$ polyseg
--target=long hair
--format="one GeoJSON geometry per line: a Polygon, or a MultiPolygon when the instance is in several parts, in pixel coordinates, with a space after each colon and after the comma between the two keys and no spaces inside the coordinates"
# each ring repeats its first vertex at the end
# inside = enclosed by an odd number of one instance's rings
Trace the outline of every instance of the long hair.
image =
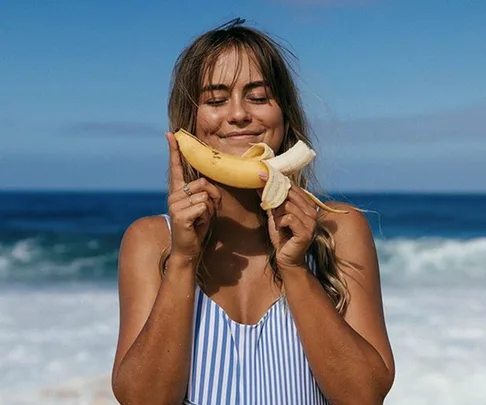
{"type": "MultiPolygon", "coordinates": [[[[169,126],[171,131],[183,128],[195,134],[198,103],[205,77],[211,77],[215,65],[220,55],[229,50],[236,51],[240,59],[243,54],[249,56],[260,70],[263,78],[268,84],[271,92],[282,111],[287,132],[276,155],[288,151],[299,139],[311,146],[309,127],[293,76],[295,72],[292,66],[292,60],[296,60],[295,55],[266,34],[256,29],[244,26],[244,20],[236,19],[207,32],[195,39],[178,57],[173,70],[168,106],[169,126]]],[[[318,220],[316,235],[308,251],[316,265],[316,276],[340,313],[344,313],[348,302],[348,294],[340,265],[349,265],[336,257],[334,243],[331,232],[324,226],[322,220],[318,220]]],[[[313,163],[291,176],[291,181],[305,189],[312,183],[317,183],[313,163]]],[[[189,183],[201,176],[182,158],[185,181],[189,183]]],[[[201,283],[204,265],[201,266],[203,253],[211,236],[211,227],[198,260],[197,280],[201,283]]],[[[274,278],[278,283],[282,281],[275,261],[275,250],[273,249],[268,261],[274,273],[274,278]]],[[[262,224],[266,223],[266,214],[262,209],[259,213],[262,224]]],[[[264,227],[267,233],[267,240],[269,240],[268,229],[264,227]]]]}

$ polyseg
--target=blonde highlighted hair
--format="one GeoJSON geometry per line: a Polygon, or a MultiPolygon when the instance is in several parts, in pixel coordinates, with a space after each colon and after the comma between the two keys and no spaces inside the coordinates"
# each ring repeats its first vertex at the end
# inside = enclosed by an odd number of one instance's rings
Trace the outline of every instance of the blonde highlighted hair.
{"type": "MultiPolygon", "coordinates": [[[[293,54],[266,34],[256,29],[242,25],[245,20],[235,19],[196,38],[178,57],[173,70],[168,107],[169,123],[171,132],[183,128],[195,134],[198,103],[205,77],[210,77],[219,56],[229,50],[235,50],[240,56],[244,54],[250,57],[258,67],[272,94],[282,111],[287,131],[277,155],[291,148],[299,139],[311,146],[309,126],[303,110],[298,90],[294,81],[291,59],[296,59],[293,54]]],[[[331,233],[320,218],[317,224],[317,234],[310,247],[309,252],[315,262],[316,276],[340,314],[345,312],[349,299],[342,267],[350,264],[338,259],[335,254],[334,240],[331,233]]],[[[291,175],[291,181],[305,189],[312,183],[318,184],[312,163],[298,173],[291,175]]],[[[189,183],[201,176],[183,159],[184,179],[189,183]]],[[[274,251],[270,254],[269,262],[277,282],[281,282],[274,251]]],[[[202,261],[203,252],[199,256],[198,282],[202,283],[201,272],[205,270],[202,261]]],[[[266,214],[262,209],[260,213],[262,224],[266,224],[266,214]]],[[[204,244],[206,246],[211,237],[211,227],[204,244]]]]}

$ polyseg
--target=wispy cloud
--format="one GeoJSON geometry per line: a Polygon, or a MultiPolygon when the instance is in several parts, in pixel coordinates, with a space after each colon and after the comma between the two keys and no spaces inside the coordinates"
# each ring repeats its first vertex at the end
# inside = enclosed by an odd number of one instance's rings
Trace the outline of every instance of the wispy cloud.
{"type": "Polygon", "coordinates": [[[382,117],[337,121],[314,121],[314,128],[317,134],[325,132],[330,142],[340,141],[387,143],[396,144],[402,142],[468,141],[476,141],[486,144],[486,102],[465,107],[442,111],[434,113],[413,115],[398,117],[382,117]]]}
{"type": "Polygon", "coordinates": [[[380,117],[365,119],[334,121],[330,120],[314,122],[313,126],[317,139],[316,143],[318,171],[321,180],[328,188],[338,190],[383,190],[448,191],[485,191],[485,184],[481,174],[485,170],[486,142],[486,102],[462,108],[427,114],[421,114],[398,117],[380,117]]]}
{"type": "Polygon", "coordinates": [[[62,128],[61,131],[64,134],[68,134],[84,136],[122,136],[126,137],[149,136],[159,136],[163,135],[162,127],[151,123],[129,122],[98,122],[92,121],[90,122],[81,122],[70,124],[62,128]]]}

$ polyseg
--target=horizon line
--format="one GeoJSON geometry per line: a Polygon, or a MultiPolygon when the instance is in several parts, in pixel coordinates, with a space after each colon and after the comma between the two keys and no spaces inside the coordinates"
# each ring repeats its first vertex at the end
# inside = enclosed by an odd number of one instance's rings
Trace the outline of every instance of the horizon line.
{"type": "MultiPolygon", "coordinates": [[[[378,195],[379,194],[406,195],[486,195],[486,190],[460,190],[456,191],[452,190],[422,190],[394,189],[386,190],[382,189],[370,190],[348,189],[350,190],[327,190],[319,195],[335,195],[358,194],[378,195]]],[[[74,193],[84,193],[91,194],[96,193],[115,194],[120,193],[161,194],[165,194],[169,191],[165,189],[158,190],[156,189],[139,189],[133,188],[121,189],[109,189],[95,188],[91,189],[83,188],[74,189],[62,188],[0,188],[0,193],[74,193]]]]}

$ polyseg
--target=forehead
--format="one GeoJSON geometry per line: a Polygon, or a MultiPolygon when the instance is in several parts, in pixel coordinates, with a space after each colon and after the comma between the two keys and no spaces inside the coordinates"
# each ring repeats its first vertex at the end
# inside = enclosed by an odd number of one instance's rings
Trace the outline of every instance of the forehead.
{"type": "Polygon", "coordinates": [[[218,83],[225,84],[229,86],[233,86],[239,82],[246,82],[264,80],[263,75],[254,55],[248,51],[243,49],[241,50],[233,48],[224,51],[215,57],[207,61],[202,76],[202,86],[218,83]]]}

